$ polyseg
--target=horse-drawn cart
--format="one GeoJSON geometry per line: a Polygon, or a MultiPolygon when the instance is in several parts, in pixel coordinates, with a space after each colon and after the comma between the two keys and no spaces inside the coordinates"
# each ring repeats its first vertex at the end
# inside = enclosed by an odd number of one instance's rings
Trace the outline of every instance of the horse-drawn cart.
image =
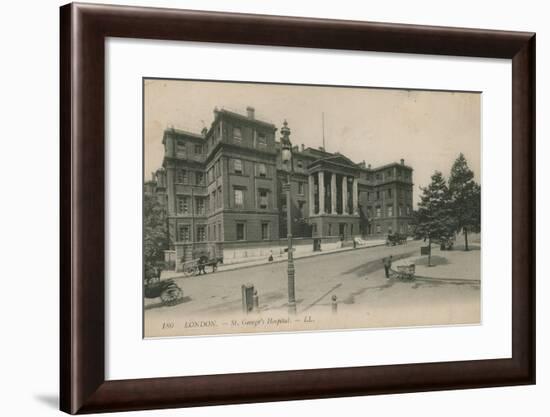
{"type": "Polygon", "coordinates": [[[388,234],[386,241],[386,246],[393,246],[405,244],[407,243],[407,235],[398,233],[388,234]]]}
{"type": "Polygon", "coordinates": [[[172,305],[177,303],[179,299],[183,298],[183,292],[181,288],[177,285],[173,279],[169,279],[161,280],[158,278],[154,279],[151,279],[146,282],[144,290],[144,294],[146,298],[155,298],[159,297],[164,304],[168,305],[172,305]]]}
{"type": "Polygon", "coordinates": [[[188,277],[197,275],[206,274],[206,267],[212,267],[212,272],[216,272],[219,263],[224,261],[220,258],[210,258],[204,255],[196,259],[194,259],[182,263],[182,271],[184,276],[188,277]]]}
{"type": "Polygon", "coordinates": [[[415,272],[415,264],[409,264],[407,265],[397,265],[395,270],[393,270],[394,273],[398,279],[405,280],[411,280],[414,278],[415,272]]]}

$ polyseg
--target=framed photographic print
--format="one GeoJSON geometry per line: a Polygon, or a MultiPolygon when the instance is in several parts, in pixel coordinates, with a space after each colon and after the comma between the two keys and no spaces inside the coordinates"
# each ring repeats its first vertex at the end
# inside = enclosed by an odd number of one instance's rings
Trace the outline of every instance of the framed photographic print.
{"type": "Polygon", "coordinates": [[[115,411],[527,384],[535,382],[535,170],[535,35],[530,33],[83,4],[69,4],[61,9],[61,409],[70,413],[115,411]]]}

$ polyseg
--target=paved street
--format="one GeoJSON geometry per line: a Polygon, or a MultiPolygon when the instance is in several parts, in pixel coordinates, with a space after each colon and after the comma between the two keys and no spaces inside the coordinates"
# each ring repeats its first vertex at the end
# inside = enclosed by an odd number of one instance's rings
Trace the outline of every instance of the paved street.
{"type": "MultiPolygon", "coordinates": [[[[182,302],[174,306],[161,306],[157,300],[147,300],[145,314],[145,330],[147,336],[159,336],[268,331],[311,330],[333,328],[376,327],[468,323],[479,323],[480,305],[479,281],[461,283],[425,282],[420,280],[409,282],[385,278],[381,259],[391,254],[396,260],[418,256],[421,242],[410,242],[403,246],[367,248],[295,260],[297,313],[296,318],[288,319],[287,266],[285,262],[252,267],[175,280],[185,293],[182,302]],[[242,317],[241,284],[252,283],[259,294],[259,312],[242,317]],[[337,314],[332,314],[332,295],[337,297],[337,314]]],[[[472,264],[472,259],[479,264],[479,251],[465,252],[455,251],[453,260],[458,266],[465,262],[472,264]]],[[[437,266],[430,269],[437,276],[437,266]]]]}

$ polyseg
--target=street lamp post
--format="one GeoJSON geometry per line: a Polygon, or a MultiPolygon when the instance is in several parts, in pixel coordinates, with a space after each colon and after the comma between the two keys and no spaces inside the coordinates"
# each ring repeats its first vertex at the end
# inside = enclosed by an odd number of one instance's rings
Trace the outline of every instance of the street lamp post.
{"type": "Polygon", "coordinates": [[[287,180],[286,184],[283,184],[283,191],[286,192],[287,218],[287,232],[288,250],[287,248],[288,262],[287,272],[288,280],[288,308],[289,314],[294,315],[296,314],[295,281],[295,271],[293,259],[292,234],[292,221],[291,198],[291,175],[293,170],[292,151],[292,145],[289,138],[290,132],[287,121],[285,120],[281,129],[281,157],[284,169],[287,173],[287,180]]]}

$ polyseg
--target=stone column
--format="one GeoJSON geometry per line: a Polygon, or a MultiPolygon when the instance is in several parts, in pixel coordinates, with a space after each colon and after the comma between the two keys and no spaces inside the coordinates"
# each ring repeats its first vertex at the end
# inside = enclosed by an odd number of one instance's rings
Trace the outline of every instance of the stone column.
{"type": "Polygon", "coordinates": [[[358,213],[358,182],[357,178],[354,178],[353,181],[353,192],[352,196],[353,208],[353,214],[357,215],[358,213]]]}
{"type": "Polygon", "coordinates": [[[349,214],[348,206],[347,201],[348,203],[347,186],[347,176],[344,175],[342,178],[342,214],[349,214]]]}
{"type": "Polygon", "coordinates": [[[336,179],[336,175],[335,173],[331,173],[331,214],[336,214],[337,212],[337,192],[336,179]]]}
{"type": "Polygon", "coordinates": [[[315,212],[315,203],[314,198],[315,200],[314,187],[314,179],[313,175],[309,175],[308,178],[309,184],[308,182],[309,190],[309,199],[308,203],[309,207],[309,215],[310,217],[314,216],[315,212]]]}
{"type": "Polygon", "coordinates": [[[318,179],[319,179],[318,183],[319,193],[318,191],[319,201],[319,214],[323,214],[325,213],[325,209],[324,205],[325,201],[324,177],[324,172],[319,170],[318,175],[318,179]]]}

